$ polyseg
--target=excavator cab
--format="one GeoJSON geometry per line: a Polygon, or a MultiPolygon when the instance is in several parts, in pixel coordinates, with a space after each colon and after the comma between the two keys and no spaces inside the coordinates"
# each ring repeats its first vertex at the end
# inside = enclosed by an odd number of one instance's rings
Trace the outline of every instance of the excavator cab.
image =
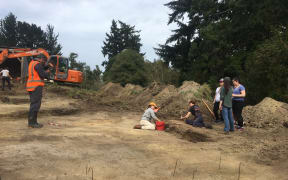
{"type": "MultiPolygon", "coordinates": [[[[49,60],[48,58],[48,63],[50,63],[55,67],[57,67],[57,56],[50,56],[49,60]]],[[[50,71],[50,79],[55,79],[56,73],[56,68],[52,68],[50,71]]]]}
{"type": "Polygon", "coordinates": [[[54,68],[51,69],[50,78],[51,79],[55,80],[53,81],[67,82],[80,84],[83,80],[83,77],[82,72],[73,70],[69,70],[69,61],[67,58],[57,55],[52,55],[47,62],[53,64],[54,68]]]}
{"type": "Polygon", "coordinates": [[[57,75],[57,79],[66,80],[68,76],[68,59],[64,57],[61,57],[60,55],[59,60],[58,66],[57,68],[58,72],[57,75]]]}
{"type": "Polygon", "coordinates": [[[48,61],[48,63],[51,63],[54,67],[55,68],[51,68],[50,79],[59,80],[65,81],[67,79],[68,75],[68,69],[69,71],[68,64],[68,59],[64,57],[56,55],[51,55],[48,61]]]}

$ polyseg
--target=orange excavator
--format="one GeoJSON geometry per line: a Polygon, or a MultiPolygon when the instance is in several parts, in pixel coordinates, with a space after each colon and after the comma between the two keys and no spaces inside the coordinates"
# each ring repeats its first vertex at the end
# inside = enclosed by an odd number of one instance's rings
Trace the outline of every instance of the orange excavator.
{"type": "Polygon", "coordinates": [[[0,68],[8,68],[13,78],[17,78],[21,77],[22,80],[25,81],[27,77],[28,73],[28,66],[30,61],[36,56],[42,54],[47,57],[48,61],[47,63],[51,63],[54,67],[51,71],[50,79],[59,82],[69,83],[76,84],[81,84],[83,80],[83,73],[79,71],[69,69],[69,62],[67,58],[57,55],[51,55],[45,50],[41,48],[37,49],[21,48],[0,48],[0,68]]]}

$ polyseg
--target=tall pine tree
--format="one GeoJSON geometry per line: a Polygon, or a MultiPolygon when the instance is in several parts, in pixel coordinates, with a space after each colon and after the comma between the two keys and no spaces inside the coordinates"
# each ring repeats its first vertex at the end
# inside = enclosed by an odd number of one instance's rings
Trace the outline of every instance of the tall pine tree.
{"type": "Polygon", "coordinates": [[[0,46],[13,47],[29,48],[33,49],[40,48],[46,49],[51,55],[57,54],[61,55],[61,51],[62,47],[58,42],[59,34],[55,34],[53,25],[47,25],[46,33],[40,26],[38,26],[35,24],[30,24],[24,21],[17,21],[17,17],[13,14],[9,13],[5,18],[0,20],[0,46]]]}
{"type": "Polygon", "coordinates": [[[110,30],[110,34],[106,33],[106,38],[104,42],[103,41],[104,45],[102,48],[102,52],[105,58],[106,56],[108,60],[105,61],[101,64],[105,67],[105,71],[109,71],[113,64],[113,57],[120,53],[121,52],[126,49],[130,49],[134,50],[139,53],[142,45],[140,41],[141,41],[140,35],[140,31],[136,30],[135,31],[135,26],[131,26],[121,21],[117,21],[113,20],[112,23],[111,29],[110,30]]]}
{"type": "Polygon", "coordinates": [[[44,48],[49,52],[47,53],[56,55],[57,54],[61,55],[62,54],[61,51],[62,47],[61,44],[58,43],[58,40],[59,34],[55,34],[54,29],[54,27],[52,25],[48,24],[46,29],[45,36],[47,42],[46,43],[45,47],[44,48]]]}
{"type": "Polygon", "coordinates": [[[17,45],[17,18],[14,14],[10,13],[9,13],[5,18],[0,21],[0,44],[1,46],[16,47],[17,45]]]}

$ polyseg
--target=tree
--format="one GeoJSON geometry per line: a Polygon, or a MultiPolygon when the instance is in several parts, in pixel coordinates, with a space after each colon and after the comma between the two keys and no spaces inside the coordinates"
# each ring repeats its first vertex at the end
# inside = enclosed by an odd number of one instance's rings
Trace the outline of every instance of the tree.
{"type": "Polygon", "coordinates": [[[15,47],[16,47],[17,43],[17,20],[16,22],[17,17],[14,14],[10,13],[5,17],[5,18],[0,21],[0,45],[4,46],[15,47]]]}
{"type": "Polygon", "coordinates": [[[148,70],[148,72],[147,74],[149,78],[149,82],[157,82],[161,84],[171,84],[178,85],[179,79],[179,72],[178,72],[174,69],[170,67],[162,60],[156,60],[153,62],[147,61],[145,62],[148,70]]]}
{"type": "Polygon", "coordinates": [[[45,46],[47,43],[46,37],[45,36],[45,32],[40,28],[42,27],[35,25],[37,24],[30,24],[26,22],[24,22],[18,21],[17,26],[17,32],[18,36],[17,41],[17,47],[29,48],[33,49],[40,48],[45,48],[45,46]]]}
{"type": "Polygon", "coordinates": [[[247,71],[247,79],[244,80],[247,82],[253,82],[248,84],[248,88],[252,91],[247,95],[252,102],[252,103],[256,103],[260,101],[265,97],[270,97],[281,100],[288,103],[288,91],[287,93],[288,85],[288,42],[288,29],[281,30],[277,29],[272,37],[261,44],[258,45],[256,50],[249,56],[248,61],[246,65],[247,71]]]}
{"type": "Polygon", "coordinates": [[[119,53],[126,49],[132,49],[139,53],[140,53],[140,49],[142,45],[140,42],[141,40],[139,32],[141,31],[135,30],[135,26],[131,26],[121,21],[117,21],[113,20],[112,25],[110,30],[110,34],[106,33],[106,37],[104,43],[103,41],[104,45],[102,48],[102,52],[105,58],[106,56],[108,60],[103,62],[102,64],[105,68],[105,71],[109,71],[113,64],[113,57],[115,56],[119,53]]]}
{"type": "Polygon", "coordinates": [[[17,21],[17,17],[13,14],[9,13],[4,19],[0,20],[0,45],[10,47],[16,47],[36,49],[37,48],[42,48],[47,50],[49,54],[53,55],[56,54],[61,54],[62,46],[58,43],[58,39],[59,35],[54,33],[54,27],[51,25],[47,25],[46,32],[41,29],[41,27],[34,24],[30,24],[24,21],[17,21]]]}
{"type": "MultiPolygon", "coordinates": [[[[252,81],[248,74],[252,75],[248,64],[257,64],[251,62],[250,58],[259,50],[259,46],[268,40],[273,36],[273,31],[280,28],[287,29],[288,25],[287,14],[288,16],[288,4],[283,0],[276,1],[272,0],[257,0],[253,1],[241,0],[234,1],[234,0],[221,1],[209,0],[173,0],[165,5],[173,11],[169,16],[169,20],[168,24],[175,23],[178,27],[167,40],[165,44],[160,45],[155,49],[157,54],[164,59],[166,64],[171,64],[174,69],[179,70],[180,74],[180,81],[189,80],[193,80],[200,83],[209,82],[213,88],[216,84],[218,79],[225,76],[233,77],[238,76],[248,88],[246,92],[249,92],[252,84],[259,88],[261,85],[260,81],[252,81]]],[[[269,93],[261,91],[259,97],[269,93]]],[[[255,103],[250,97],[248,101],[255,103]]],[[[257,102],[261,99],[257,97],[257,102]]],[[[276,51],[275,47],[272,51],[276,51]]],[[[259,68],[261,63],[258,63],[259,68]]]]}
{"type": "Polygon", "coordinates": [[[115,83],[119,83],[123,86],[124,86],[128,83],[141,85],[142,86],[146,86],[148,83],[148,78],[149,78],[145,64],[145,62],[143,56],[138,53],[137,51],[128,49],[124,50],[120,53],[112,58],[114,62],[110,70],[105,72],[104,73],[104,80],[109,81],[111,81],[115,83]]]}
{"type": "Polygon", "coordinates": [[[45,36],[47,43],[46,41],[45,49],[49,52],[47,53],[55,55],[57,54],[61,55],[62,53],[61,54],[62,47],[58,42],[58,40],[59,34],[55,34],[54,29],[54,27],[52,25],[48,24],[46,29],[45,36]]]}
{"type": "Polygon", "coordinates": [[[77,70],[82,72],[84,76],[84,80],[81,85],[81,87],[87,89],[98,90],[100,87],[102,83],[102,72],[97,64],[95,67],[95,69],[91,70],[90,66],[89,66],[84,62],[79,62],[81,61],[77,60],[78,56],[78,54],[73,52],[71,53],[70,54],[68,59],[69,61],[69,68],[72,69],[77,70]]]}
{"type": "Polygon", "coordinates": [[[97,81],[101,81],[101,79],[102,71],[101,71],[99,66],[97,65],[96,65],[94,70],[92,71],[92,75],[93,79],[95,79],[97,81]]]}
{"type": "Polygon", "coordinates": [[[84,71],[86,64],[87,63],[77,61],[78,55],[78,54],[73,52],[71,53],[70,54],[68,59],[69,61],[69,67],[72,69],[78,70],[79,71],[84,72],[84,71]]]}

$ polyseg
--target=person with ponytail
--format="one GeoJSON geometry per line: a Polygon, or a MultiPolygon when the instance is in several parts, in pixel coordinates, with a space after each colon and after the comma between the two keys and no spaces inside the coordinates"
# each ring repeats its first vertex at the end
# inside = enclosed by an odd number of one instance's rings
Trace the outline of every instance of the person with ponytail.
{"type": "Polygon", "coordinates": [[[220,110],[222,110],[222,114],[224,119],[225,125],[224,131],[228,134],[230,130],[232,133],[234,130],[234,121],[232,113],[232,97],[233,89],[231,86],[231,80],[229,77],[225,77],[224,80],[224,86],[221,90],[220,95],[220,110]]]}

